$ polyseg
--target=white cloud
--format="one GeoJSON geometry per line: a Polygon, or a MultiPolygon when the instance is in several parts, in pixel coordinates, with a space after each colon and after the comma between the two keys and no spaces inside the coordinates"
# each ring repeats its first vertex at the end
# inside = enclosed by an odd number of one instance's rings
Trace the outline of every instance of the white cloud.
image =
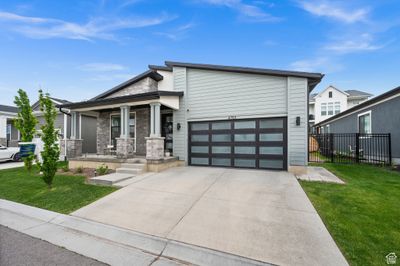
{"type": "Polygon", "coordinates": [[[165,14],[163,14],[157,17],[149,18],[129,17],[121,19],[122,18],[97,18],[91,19],[86,23],[81,24],[57,19],[36,17],[23,16],[12,13],[4,12],[0,12],[0,21],[3,21],[9,24],[5,29],[12,30],[31,38],[41,38],[45,39],[50,38],[55,38],[78,39],[85,40],[102,39],[115,40],[114,32],[118,30],[140,28],[162,24],[175,18],[176,17],[165,14]]]}
{"type": "Polygon", "coordinates": [[[336,61],[331,58],[327,57],[316,57],[318,58],[300,60],[292,62],[290,65],[290,68],[297,71],[314,72],[318,72],[329,73],[336,72],[342,69],[343,67],[339,64],[335,62],[336,61]]]}
{"type": "Polygon", "coordinates": [[[330,18],[346,23],[352,23],[366,21],[369,13],[369,8],[360,8],[352,10],[342,7],[337,4],[330,1],[313,1],[300,1],[299,3],[301,7],[308,12],[314,15],[322,17],[326,17],[330,18]]]}
{"type": "Polygon", "coordinates": [[[79,71],[80,70],[92,72],[100,72],[119,71],[125,70],[128,69],[124,66],[119,64],[107,63],[89,63],[87,64],[86,64],[78,66],[79,71]]]}
{"type": "Polygon", "coordinates": [[[329,44],[324,47],[327,51],[328,50],[343,54],[347,53],[358,52],[372,51],[380,49],[384,47],[386,45],[379,45],[373,44],[373,37],[369,34],[365,33],[357,37],[352,36],[351,39],[343,40],[337,42],[333,44],[329,44]]]}
{"type": "Polygon", "coordinates": [[[154,34],[158,35],[163,36],[174,41],[177,41],[183,39],[192,28],[196,26],[194,23],[188,23],[166,32],[157,32],[154,34]]]}
{"type": "Polygon", "coordinates": [[[232,9],[239,13],[242,18],[248,21],[255,22],[276,22],[282,20],[281,18],[271,15],[255,5],[246,4],[241,0],[201,0],[201,2],[219,6],[224,6],[232,9]]]}

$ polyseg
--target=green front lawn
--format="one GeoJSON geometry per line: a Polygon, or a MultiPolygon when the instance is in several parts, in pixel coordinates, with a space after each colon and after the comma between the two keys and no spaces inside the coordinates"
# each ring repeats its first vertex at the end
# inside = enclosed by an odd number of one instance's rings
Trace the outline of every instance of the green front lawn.
{"type": "Polygon", "coordinates": [[[331,184],[315,182],[301,181],[302,186],[347,260],[352,265],[386,265],[385,255],[394,251],[400,258],[400,173],[383,168],[366,165],[353,165],[323,164],[323,166],[345,181],[346,185],[331,184]]]}
{"type": "Polygon", "coordinates": [[[116,188],[91,185],[84,183],[85,177],[81,176],[63,175],[58,174],[54,177],[53,188],[49,190],[38,174],[36,168],[31,175],[23,168],[0,170],[0,198],[17,202],[45,209],[66,214],[70,213],[116,190],[116,188]]]}

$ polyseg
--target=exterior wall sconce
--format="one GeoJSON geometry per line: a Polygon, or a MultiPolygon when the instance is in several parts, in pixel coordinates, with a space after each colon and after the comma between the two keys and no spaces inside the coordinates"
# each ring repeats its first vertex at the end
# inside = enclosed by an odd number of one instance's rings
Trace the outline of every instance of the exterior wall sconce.
{"type": "Polygon", "coordinates": [[[297,116],[296,119],[296,126],[300,126],[300,116],[297,116]]]}
{"type": "Polygon", "coordinates": [[[177,123],[177,130],[180,130],[181,128],[181,124],[179,123],[177,123]]]}

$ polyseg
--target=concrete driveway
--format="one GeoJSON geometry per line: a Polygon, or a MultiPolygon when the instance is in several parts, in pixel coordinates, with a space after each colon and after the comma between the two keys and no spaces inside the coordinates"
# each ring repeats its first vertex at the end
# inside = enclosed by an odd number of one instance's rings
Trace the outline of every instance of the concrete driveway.
{"type": "Polygon", "coordinates": [[[105,197],[73,213],[73,215],[126,228],[144,233],[225,252],[279,265],[348,265],[306,195],[293,175],[285,172],[198,167],[179,167],[142,178],[138,177],[136,182],[105,197]]]}

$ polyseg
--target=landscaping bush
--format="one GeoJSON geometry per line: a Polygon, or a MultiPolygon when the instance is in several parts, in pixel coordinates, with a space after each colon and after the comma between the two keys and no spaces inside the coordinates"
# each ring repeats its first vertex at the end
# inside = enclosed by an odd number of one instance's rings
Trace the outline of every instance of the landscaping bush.
{"type": "Polygon", "coordinates": [[[61,167],[61,170],[64,172],[69,172],[69,168],[68,165],[65,165],[61,167]]]}
{"type": "Polygon", "coordinates": [[[103,175],[107,174],[109,170],[107,165],[103,164],[101,165],[100,166],[96,168],[96,173],[99,175],[103,175]]]}

